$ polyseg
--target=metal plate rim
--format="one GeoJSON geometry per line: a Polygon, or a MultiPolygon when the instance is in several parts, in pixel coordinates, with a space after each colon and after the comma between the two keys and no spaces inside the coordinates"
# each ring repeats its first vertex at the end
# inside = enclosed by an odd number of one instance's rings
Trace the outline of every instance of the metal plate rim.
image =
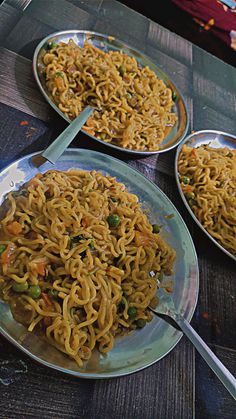
{"type": "Polygon", "coordinates": [[[175,158],[175,176],[178,189],[179,192],[183,202],[190,215],[201,229],[216,246],[228,256],[234,260],[235,262],[236,260],[236,256],[233,255],[211,236],[207,231],[202,225],[193,212],[188,204],[188,203],[181,188],[180,181],[179,183],[178,163],[179,155],[183,145],[191,141],[192,138],[198,135],[207,134],[226,135],[232,138],[236,141],[236,137],[232,134],[225,132],[217,130],[198,130],[200,131],[196,131],[185,137],[185,139],[181,142],[177,148],[175,158]]]}
{"type": "Polygon", "coordinates": [[[81,131],[92,139],[104,145],[114,149],[118,151],[133,155],[145,156],[152,155],[160,154],[171,150],[178,146],[185,137],[189,127],[189,114],[187,108],[186,101],[176,83],[173,82],[169,75],[164,72],[145,54],[141,52],[135,48],[130,46],[116,37],[108,35],[94,31],[84,30],[74,30],[70,30],[58,31],[53,33],[47,36],[40,41],[35,50],[33,56],[33,73],[38,86],[45,99],[58,114],[63,117],[66,121],[70,123],[70,120],[64,114],[56,105],[50,98],[45,91],[38,75],[37,65],[37,61],[38,55],[41,49],[46,42],[51,38],[55,36],[65,35],[73,33],[74,34],[80,33],[90,35],[100,36],[106,39],[114,38],[124,46],[137,53],[141,56],[151,61],[158,71],[167,77],[179,93],[183,104],[186,119],[185,128],[182,134],[175,144],[167,148],[154,151],[147,151],[129,150],[101,140],[82,130],[81,131]]]}
{"type": "MultiPolygon", "coordinates": [[[[89,373],[70,370],[51,363],[39,357],[31,352],[26,348],[22,346],[7,332],[3,328],[0,323],[0,332],[6,339],[23,352],[27,354],[32,359],[40,364],[61,372],[80,378],[87,379],[106,379],[119,377],[129,375],[145,369],[159,361],[173,350],[183,336],[183,332],[178,332],[175,340],[169,349],[160,357],[139,367],[127,372],[101,373],[89,373]]],[[[112,161],[115,160],[120,165],[126,167],[129,171],[134,172],[144,179],[148,183],[152,184],[162,196],[165,200],[169,202],[175,211],[185,229],[187,235],[192,249],[196,265],[194,294],[195,296],[194,303],[191,308],[186,319],[190,322],[194,314],[197,305],[199,292],[199,271],[197,254],[192,237],[179,211],[165,193],[153,182],[147,178],[135,168],[129,166],[124,162],[118,159],[100,152],[86,149],[82,149],[68,148],[64,154],[69,153],[81,153],[99,155],[107,158],[112,161]]],[[[38,154],[40,152],[35,152],[19,158],[11,163],[0,172],[0,175],[7,173],[11,167],[13,165],[25,159],[29,159],[38,154]]],[[[160,321],[164,323],[164,320],[160,321]]]]}

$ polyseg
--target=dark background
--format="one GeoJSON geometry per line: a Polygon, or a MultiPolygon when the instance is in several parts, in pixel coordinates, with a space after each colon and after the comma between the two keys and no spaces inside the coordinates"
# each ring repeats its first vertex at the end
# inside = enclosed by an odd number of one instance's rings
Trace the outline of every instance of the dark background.
{"type": "Polygon", "coordinates": [[[153,0],[118,0],[119,2],[124,4],[170,30],[188,40],[226,62],[236,67],[236,52],[229,47],[222,41],[209,31],[206,31],[193,21],[192,17],[173,4],[171,0],[159,0],[156,2],[153,0]]]}

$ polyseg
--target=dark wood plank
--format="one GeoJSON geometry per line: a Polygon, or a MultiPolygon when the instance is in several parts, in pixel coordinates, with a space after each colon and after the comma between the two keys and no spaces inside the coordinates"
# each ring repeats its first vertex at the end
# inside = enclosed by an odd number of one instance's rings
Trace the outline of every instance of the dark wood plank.
{"type": "Polygon", "coordinates": [[[34,18],[40,20],[44,24],[48,25],[54,28],[54,31],[58,30],[77,29],[81,30],[84,29],[88,29],[92,26],[95,21],[95,17],[82,9],[81,9],[75,5],[69,3],[65,0],[60,0],[60,14],[58,8],[58,0],[50,0],[49,2],[44,0],[37,0],[36,2],[32,1],[30,5],[29,5],[25,14],[27,17],[34,18]]]}
{"type": "Polygon", "coordinates": [[[20,18],[22,14],[19,10],[17,10],[9,4],[5,2],[1,5],[0,22],[0,42],[2,43],[5,39],[9,32],[9,30],[12,30],[17,22],[20,18]]]}
{"type": "Polygon", "coordinates": [[[0,91],[0,102],[15,108],[44,121],[48,120],[51,114],[51,107],[46,102],[39,90],[34,79],[32,71],[32,62],[29,60],[5,48],[0,48],[0,72],[1,76],[0,91]]]}
{"type": "MultiPolygon", "coordinates": [[[[218,380],[214,374],[196,352],[196,419],[232,419],[236,417],[236,404],[221,382],[218,380]]],[[[236,352],[228,349],[217,346],[211,348],[224,364],[231,372],[232,374],[236,375],[236,352]]]]}
{"type": "Polygon", "coordinates": [[[83,380],[61,374],[55,371],[41,366],[33,362],[13,347],[4,339],[0,337],[0,353],[2,354],[0,364],[0,380],[1,385],[0,418],[16,419],[23,417],[30,417],[44,419],[50,418],[93,419],[103,418],[128,419],[132,418],[143,419],[163,418],[174,419],[178,418],[185,419],[192,419],[192,411],[194,400],[193,388],[194,372],[194,352],[190,343],[183,338],[174,350],[162,360],[143,371],[122,378],[106,380],[83,380]]]}
{"type": "Polygon", "coordinates": [[[191,66],[192,64],[192,44],[179,36],[171,32],[159,25],[152,21],[150,21],[147,42],[149,44],[155,48],[157,48],[165,53],[170,54],[174,58],[186,65],[191,66]]]}

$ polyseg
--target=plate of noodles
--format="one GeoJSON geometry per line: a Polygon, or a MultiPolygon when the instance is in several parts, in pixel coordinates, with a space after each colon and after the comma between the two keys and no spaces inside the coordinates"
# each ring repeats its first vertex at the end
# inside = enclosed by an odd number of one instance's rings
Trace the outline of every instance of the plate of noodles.
{"type": "Polygon", "coordinates": [[[187,137],[177,150],[175,164],[175,172],[179,191],[184,202],[188,210],[196,222],[212,241],[225,253],[236,261],[236,137],[228,133],[212,130],[197,131],[187,137]]]}
{"type": "Polygon", "coordinates": [[[69,122],[78,116],[87,105],[94,106],[94,111],[83,127],[83,132],[95,140],[113,148],[129,153],[145,155],[164,152],[173,148],[184,138],[188,128],[188,115],[184,100],[180,92],[167,75],[162,72],[149,58],[115,38],[110,36],[88,31],[71,30],[51,34],[41,41],[34,52],[33,63],[33,70],[36,81],[44,97],[59,114],[69,122]]]}
{"type": "Polygon", "coordinates": [[[184,222],[172,203],[158,187],[126,164],[109,156],[89,150],[68,149],[55,164],[45,163],[38,170],[32,163],[32,155],[24,157],[7,167],[0,175],[0,332],[20,349],[39,362],[58,370],[83,378],[105,378],[129,374],[149,366],[170,352],[183,334],[156,316],[152,318],[148,305],[158,305],[158,289],[161,287],[172,293],[176,306],[189,321],[192,317],[198,298],[198,266],[196,252],[190,235],[184,222]]]}

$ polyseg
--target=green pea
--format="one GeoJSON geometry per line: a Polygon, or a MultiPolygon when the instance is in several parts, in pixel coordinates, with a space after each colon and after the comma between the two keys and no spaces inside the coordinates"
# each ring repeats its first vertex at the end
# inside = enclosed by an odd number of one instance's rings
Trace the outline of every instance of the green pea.
{"type": "Polygon", "coordinates": [[[172,91],[172,100],[175,102],[177,98],[177,93],[174,91],[172,91]]]}
{"type": "Polygon", "coordinates": [[[137,313],[137,309],[134,307],[129,307],[128,311],[128,315],[130,319],[134,319],[136,317],[137,313]]]}
{"type": "Polygon", "coordinates": [[[144,319],[138,319],[136,323],[137,327],[139,328],[143,328],[146,324],[146,320],[144,319]]]}
{"type": "Polygon", "coordinates": [[[194,199],[195,197],[195,196],[194,192],[189,192],[185,194],[185,196],[187,200],[194,199]]]}
{"type": "Polygon", "coordinates": [[[121,65],[122,66],[119,66],[118,70],[121,76],[123,77],[126,71],[126,70],[125,66],[121,65]]]}
{"type": "Polygon", "coordinates": [[[182,180],[182,182],[186,185],[190,183],[190,178],[187,176],[183,176],[181,180],[182,180]]]}
{"type": "Polygon", "coordinates": [[[118,199],[114,197],[111,197],[111,201],[114,202],[118,202],[118,199]]]}
{"type": "Polygon", "coordinates": [[[19,283],[15,282],[12,287],[13,291],[17,292],[18,293],[24,292],[28,290],[28,284],[27,282],[23,283],[19,283]]]}
{"type": "Polygon", "coordinates": [[[0,245],[0,255],[5,251],[6,247],[5,245],[0,245]]]}
{"type": "Polygon", "coordinates": [[[121,220],[120,219],[119,215],[115,214],[112,214],[107,217],[107,221],[110,227],[118,227],[118,224],[119,226],[121,220]]]}
{"type": "Polygon", "coordinates": [[[156,224],[153,224],[152,227],[152,231],[154,234],[158,234],[160,231],[160,226],[156,224]]]}
{"type": "Polygon", "coordinates": [[[41,294],[41,290],[40,286],[36,285],[31,285],[28,290],[28,294],[31,298],[35,299],[39,298],[41,294]]]}

